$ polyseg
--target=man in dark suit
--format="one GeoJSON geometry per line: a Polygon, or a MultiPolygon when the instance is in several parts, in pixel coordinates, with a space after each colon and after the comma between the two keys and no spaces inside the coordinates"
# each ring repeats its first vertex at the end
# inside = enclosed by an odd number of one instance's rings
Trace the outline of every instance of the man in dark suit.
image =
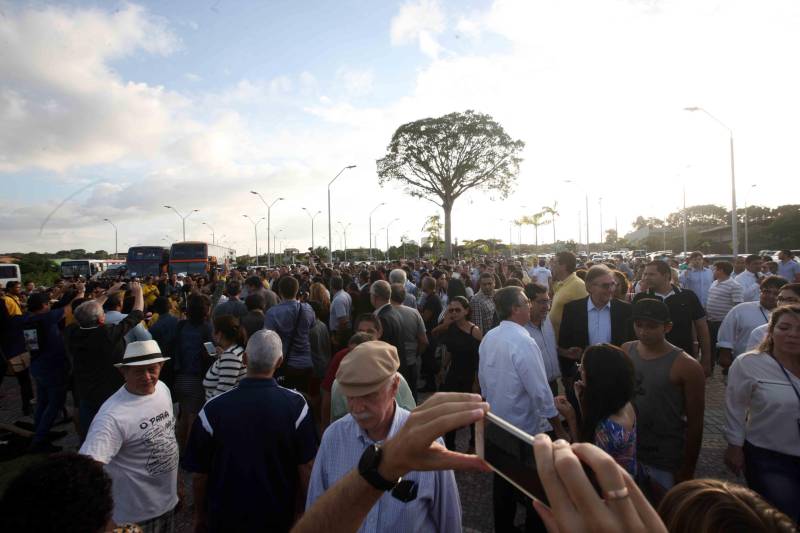
{"type": "Polygon", "coordinates": [[[560,326],[558,343],[559,359],[562,376],[568,399],[575,405],[573,385],[577,371],[577,365],[585,348],[594,344],[610,343],[619,346],[635,338],[631,319],[632,309],[630,304],[613,297],[616,287],[616,282],[609,268],[603,265],[591,267],[586,276],[585,283],[589,296],[565,304],[560,326]]]}
{"type": "Polygon", "coordinates": [[[408,373],[408,368],[405,362],[405,336],[403,330],[403,321],[402,317],[397,310],[392,307],[390,302],[391,296],[391,287],[389,283],[383,280],[379,280],[372,283],[369,289],[370,301],[375,310],[375,314],[380,320],[383,332],[381,338],[381,340],[394,346],[397,350],[401,363],[400,372],[408,383],[413,383],[411,377],[408,373]]]}

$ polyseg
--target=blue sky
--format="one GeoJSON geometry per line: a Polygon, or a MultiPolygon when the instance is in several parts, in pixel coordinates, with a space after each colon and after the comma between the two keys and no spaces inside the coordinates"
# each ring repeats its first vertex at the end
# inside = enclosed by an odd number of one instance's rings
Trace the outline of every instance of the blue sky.
{"type": "MultiPolygon", "coordinates": [[[[600,237],[599,202],[603,197],[604,225],[626,231],[636,214],[663,216],[679,207],[684,186],[689,204],[729,202],[728,131],[701,114],[681,111],[686,106],[702,105],[735,131],[739,203],[776,205],[798,199],[797,162],[800,80],[795,68],[800,50],[800,7],[793,1],[586,0],[556,1],[493,0],[462,2],[440,0],[305,2],[0,2],[0,39],[9,49],[0,59],[0,156],[2,251],[111,248],[114,234],[102,218],[112,218],[120,228],[120,248],[179,237],[180,220],[161,205],[200,210],[189,219],[187,238],[209,239],[208,227],[241,253],[254,252],[252,226],[240,215],[263,216],[263,205],[247,191],[257,189],[268,199],[287,198],[272,210],[272,225],[283,245],[305,249],[310,243],[310,222],[301,208],[325,211],[326,184],[345,164],[359,165],[339,178],[332,192],[333,222],[351,223],[348,245],[366,246],[368,213],[381,202],[388,203],[373,216],[373,234],[392,221],[392,244],[403,235],[415,240],[426,217],[437,212],[435,205],[406,197],[397,187],[378,187],[374,168],[394,130],[404,122],[472,108],[490,114],[527,145],[517,187],[505,202],[477,190],[455,204],[453,235],[461,240],[490,236],[507,239],[509,220],[559,201],[558,239],[578,239],[578,217],[588,192],[591,237],[600,237]],[[41,222],[62,200],[83,189],[57,211],[40,233],[41,222]]],[[[316,218],[316,242],[325,242],[326,214],[316,218]]],[[[266,228],[259,227],[260,250],[266,246],[266,228]]],[[[543,228],[540,240],[551,241],[553,228],[543,228]]],[[[532,242],[534,230],[526,228],[523,240],[532,242]]]]}

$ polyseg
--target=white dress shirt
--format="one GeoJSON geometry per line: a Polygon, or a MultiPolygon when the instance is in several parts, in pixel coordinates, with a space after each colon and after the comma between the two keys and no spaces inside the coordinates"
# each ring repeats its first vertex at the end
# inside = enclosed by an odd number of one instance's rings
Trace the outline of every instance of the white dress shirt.
{"type": "Polygon", "coordinates": [[[759,302],[745,302],[734,307],[723,320],[719,330],[717,347],[731,349],[734,358],[748,350],[748,341],[751,333],[756,327],[768,323],[771,311],[761,306],[759,302]]]}
{"type": "Polygon", "coordinates": [[[761,277],[747,270],[745,270],[736,276],[735,279],[743,288],[743,298],[745,302],[757,301],[759,298],[761,277]]]}
{"type": "MultiPolygon", "coordinates": [[[[742,446],[745,440],[756,446],[794,456],[800,458],[800,441],[797,422],[798,412],[798,400],[778,363],[769,355],[765,353],[755,352],[736,359],[729,370],[726,391],[726,411],[725,438],[730,445],[742,446]]],[[[800,379],[786,370],[796,388],[800,389],[800,379]]]]}
{"type": "Polygon", "coordinates": [[[555,331],[549,318],[545,318],[538,327],[530,321],[524,326],[529,335],[534,339],[542,354],[543,360],[548,381],[551,382],[561,376],[560,368],[558,363],[557,346],[555,331]]]}
{"type": "Polygon", "coordinates": [[[592,345],[606,343],[610,343],[612,338],[611,327],[611,301],[601,308],[597,308],[593,302],[591,296],[587,300],[588,322],[589,344],[592,345]]]}
{"type": "Polygon", "coordinates": [[[764,324],[753,329],[748,339],[747,346],[747,351],[753,351],[757,349],[767,336],[769,324],[764,324]]]}
{"type": "Polygon", "coordinates": [[[534,340],[522,326],[511,321],[504,320],[484,336],[479,348],[479,380],[482,391],[493,412],[515,426],[531,434],[549,431],[553,428],[547,420],[558,415],[548,383],[541,351],[534,340]]]}

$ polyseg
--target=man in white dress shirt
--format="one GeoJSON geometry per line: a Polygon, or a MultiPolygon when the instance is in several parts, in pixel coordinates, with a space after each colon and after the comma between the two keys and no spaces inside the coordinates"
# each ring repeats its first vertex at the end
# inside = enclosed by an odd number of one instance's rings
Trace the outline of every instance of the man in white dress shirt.
{"type": "Polygon", "coordinates": [[[531,303],[530,320],[524,327],[536,342],[542,353],[545,370],[550,388],[554,395],[558,394],[557,378],[561,376],[558,358],[558,348],[554,329],[547,316],[551,301],[546,287],[536,283],[530,283],[525,286],[524,290],[531,303]]]}
{"type": "MultiPolygon", "coordinates": [[[[501,323],[484,335],[479,350],[479,380],[482,392],[490,405],[493,413],[529,434],[552,431],[557,438],[568,439],[561,424],[548,383],[541,351],[524,327],[530,320],[530,302],[521,287],[510,286],[499,290],[495,295],[496,310],[501,323]]],[[[525,498],[510,484],[495,473],[493,483],[493,503],[495,531],[509,531],[513,529],[517,501],[525,498]]],[[[534,529],[539,519],[528,500],[526,506],[526,532],[534,529]]],[[[532,462],[531,454],[527,453],[518,460],[532,462]]]]}
{"type": "Polygon", "coordinates": [[[759,300],[759,288],[761,280],[764,276],[761,272],[762,260],[760,256],[753,254],[746,257],[745,262],[746,269],[742,272],[735,276],[735,280],[743,287],[743,297],[745,302],[754,302],[759,300]]]}
{"type": "Polygon", "coordinates": [[[756,328],[769,322],[769,318],[772,311],[777,305],[777,297],[782,287],[787,283],[785,279],[777,276],[772,276],[763,280],[760,287],[760,297],[758,302],[744,302],[734,307],[725,318],[720,327],[717,346],[719,350],[719,358],[721,366],[725,368],[729,367],[733,359],[747,351],[750,334],[756,328]]]}

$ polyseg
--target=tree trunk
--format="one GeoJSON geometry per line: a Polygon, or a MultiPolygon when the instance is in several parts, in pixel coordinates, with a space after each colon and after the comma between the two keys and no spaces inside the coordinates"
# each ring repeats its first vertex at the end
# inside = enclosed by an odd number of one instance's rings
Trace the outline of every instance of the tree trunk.
{"type": "Polygon", "coordinates": [[[552,216],[553,234],[553,243],[555,247],[556,241],[556,232],[555,219],[555,215],[552,216]]]}
{"type": "Polygon", "coordinates": [[[535,245],[538,251],[538,224],[536,224],[535,227],[535,245]]]}
{"type": "Polygon", "coordinates": [[[452,252],[451,233],[451,213],[453,205],[452,201],[443,201],[443,207],[445,222],[445,251],[444,256],[450,260],[453,256],[452,252]]]}

